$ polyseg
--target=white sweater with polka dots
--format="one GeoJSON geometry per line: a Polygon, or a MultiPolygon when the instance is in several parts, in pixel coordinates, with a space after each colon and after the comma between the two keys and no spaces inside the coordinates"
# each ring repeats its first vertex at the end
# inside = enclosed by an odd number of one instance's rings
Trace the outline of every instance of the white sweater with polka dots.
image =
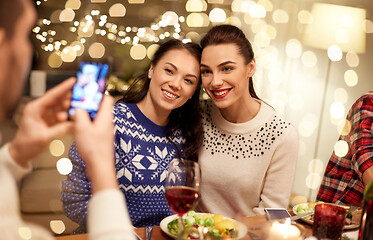
{"type": "Polygon", "coordinates": [[[295,173],[298,149],[298,140],[297,133],[294,127],[284,120],[269,106],[262,102],[258,114],[248,122],[236,124],[225,120],[216,106],[210,101],[204,101],[202,108],[203,113],[204,139],[203,145],[200,151],[199,160],[202,172],[200,210],[205,212],[218,213],[228,217],[250,216],[264,213],[264,208],[273,207],[288,207],[295,173]]]}

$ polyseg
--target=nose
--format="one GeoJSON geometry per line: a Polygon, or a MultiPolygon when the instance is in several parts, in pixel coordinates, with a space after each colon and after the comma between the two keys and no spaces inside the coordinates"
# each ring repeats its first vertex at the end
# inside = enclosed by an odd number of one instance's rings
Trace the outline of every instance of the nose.
{"type": "Polygon", "coordinates": [[[183,79],[181,78],[176,78],[172,79],[170,82],[169,80],[169,85],[172,90],[180,90],[181,88],[181,83],[183,79]]]}
{"type": "Polygon", "coordinates": [[[223,81],[221,77],[217,74],[213,74],[212,78],[211,85],[213,88],[218,88],[222,86],[223,85],[223,81]]]}

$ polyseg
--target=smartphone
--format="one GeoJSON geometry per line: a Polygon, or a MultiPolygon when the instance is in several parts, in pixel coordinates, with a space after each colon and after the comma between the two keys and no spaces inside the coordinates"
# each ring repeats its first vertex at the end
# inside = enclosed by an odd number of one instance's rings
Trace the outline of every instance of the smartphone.
{"type": "Polygon", "coordinates": [[[68,109],[69,119],[71,119],[75,113],[75,109],[79,108],[85,110],[89,113],[91,120],[95,117],[100,105],[105,90],[106,80],[109,68],[108,64],[101,63],[81,62],[79,71],[77,72],[76,81],[73,87],[72,92],[72,96],[69,111],[68,109]]]}
{"type": "Polygon", "coordinates": [[[264,209],[267,215],[267,217],[269,220],[280,219],[291,217],[291,216],[288,211],[284,208],[266,208],[264,209]]]}

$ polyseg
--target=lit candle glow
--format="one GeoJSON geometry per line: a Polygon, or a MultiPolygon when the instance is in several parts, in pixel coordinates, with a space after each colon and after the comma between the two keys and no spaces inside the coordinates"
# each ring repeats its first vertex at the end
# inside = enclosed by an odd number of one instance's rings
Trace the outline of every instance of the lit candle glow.
{"type": "Polygon", "coordinates": [[[268,240],[279,240],[283,239],[290,240],[299,240],[300,236],[300,232],[298,228],[297,227],[290,224],[290,218],[286,219],[285,223],[274,222],[271,227],[269,231],[268,240]]]}

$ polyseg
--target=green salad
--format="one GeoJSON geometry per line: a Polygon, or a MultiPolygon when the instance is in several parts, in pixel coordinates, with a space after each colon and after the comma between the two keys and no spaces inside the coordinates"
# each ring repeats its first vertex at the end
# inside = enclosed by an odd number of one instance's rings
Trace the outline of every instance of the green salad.
{"type": "MultiPolygon", "coordinates": [[[[224,219],[221,214],[215,214],[215,215],[208,213],[197,213],[194,211],[190,211],[183,217],[183,221],[185,225],[185,232],[183,238],[186,239],[199,239],[199,234],[204,234],[204,239],[219,240],[231,239],[232,238],[237,237],[238,233],[236,224],[228,219],[224,219]]],[[[179,220],[178,218],[170,222],[169,222],[167,226],[168,230],[171,234],[178,235],[179,231],[179,220]]]]}

